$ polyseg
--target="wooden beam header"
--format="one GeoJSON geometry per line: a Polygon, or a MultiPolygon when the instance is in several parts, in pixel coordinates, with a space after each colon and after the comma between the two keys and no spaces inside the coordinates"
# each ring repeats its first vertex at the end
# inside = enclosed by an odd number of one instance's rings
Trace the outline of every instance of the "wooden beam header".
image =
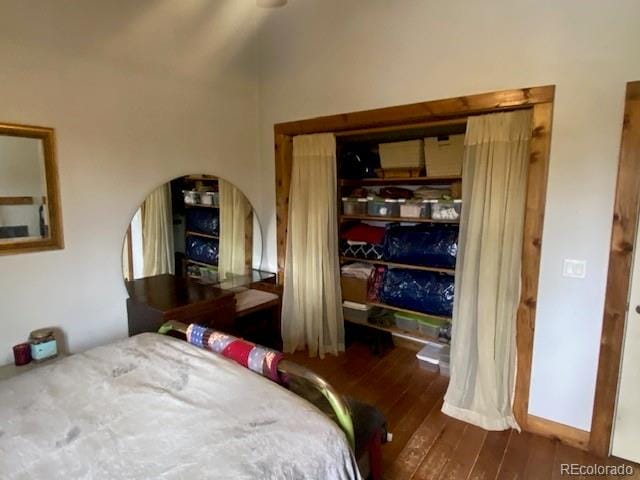
{"type": "Polygon", "coordinates": [[[329,132],[337,132],[363,128],[382,127],[392,125],[417,123],[463,116],[490,111],[510,110],[554,101],[555,85],[517,89],[430,101],[398,106],[355,112],[281,123],[274,125],[274,134],[295,135],[329,132]]]}

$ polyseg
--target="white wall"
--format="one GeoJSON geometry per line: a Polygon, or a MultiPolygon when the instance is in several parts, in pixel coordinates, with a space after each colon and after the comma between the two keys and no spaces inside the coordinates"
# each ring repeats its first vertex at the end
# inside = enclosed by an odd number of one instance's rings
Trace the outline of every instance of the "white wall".
{"type": "Polygon", "coordinates": [[[471,2],[467,0],[291,0],[288,6],[269,15],[261,32],[261,75],[260,94],[262,177],[267,180],[260,207],[268,241],[268,265],[276,267],[272,124],[283,121],[505,89],[551,84],[557,84],[536,330],[530,408],[532,414],[587,430],[590,426],[599,342],[625,82],[640,78],[640,4],[636,1],[567,0],[563,2],[509,1],[471,2]],[[560,277],[563,257],[587,260],[587,279],[577,281],[560,277]]]}
{"type": "Polygon", "coordinates": [[[26,339],[31,330],[51,324],[64,328],[72,350],[82,349],[127,335],[126,307],[121,262],[123,235],[133,214],[150,190],[173,177],[190,173],[207,173],[223,176],[239,186],[256,205],[261,199],[256,196],[258,177],[246,175],[257,168],[257,99],[255,35],[257,22],[253,0],[108,0],[31,1],[0,0],[0,121],[48,126],[56,129],[65,241],[65,250],[0,257],[0,364],[12,361],[11,346],[26,339]]]}

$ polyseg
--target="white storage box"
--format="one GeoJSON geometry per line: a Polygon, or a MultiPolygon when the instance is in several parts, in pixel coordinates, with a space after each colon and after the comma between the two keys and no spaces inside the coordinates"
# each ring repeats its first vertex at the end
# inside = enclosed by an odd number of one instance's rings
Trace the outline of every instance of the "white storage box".
{"type": "Polygon", "coordinates": [[[400,216],[408,218],[429,218],[430,212],[430,204],[422,200],[418,201],[410,200],[406,201],[402,200],[400,202],[400,216]]]}
{"type": "Polygon", "coordinates": [[[372,306],[361,304],[349,301],[343,301],[343,310],[344,320],[351,321],[357,323],[367,323],[372,306]]]}
{"type": "Polygon", "coordinates": [[[217,192],[200,192],[199,197],[200,195],[200,202],[202,205],[213,206],[219,206],[219,193],[217,192]]]}
{"type": "Polygon", "coordinates": [[[399,201],[395,199],[391,199],[368,197],[367,210],[369,216],[394,217],[398,217],[400,214],[400,205],[399,201]]]}
{"type": "Polygon", "coordinates": [[[446,220],[457,221],[460,219],[462,204],[462,200],[458,199],[453,200],[445,200],[431,201],[431,218],[434,220],[446,220]]]}
{"type": "Polygon", "coordinates": [[[190,205],[198,204],[200,200],[200,195],[198,192],[194,191],[183,191],[184,199],[184,203],[190,205]]]}
{"type": "Polygon", "coordinates": [[[360,198],[342,197],[343,207],[343,213],[346,215],[367,215],[367,206],[368,202],[367,198],[360,198]]]}
{"type": "Polygon", "coordinates": [[[439,355],[439,360],[440,374],[447,377],[450,377],[450,346],[446,345],[440,350],[439,355]]]}
{"type": "Polygon", "coordinates": [[[445,346],[435,342],[426,342],[425,346],[415,355],[418,360],[421,368],[434,372],[438,372],[440,363],[440,354],[442,350],[445,346]]]}
{"type": "Polygon", "coordinates": [[[384,169],[423,168],[425,163],[423,140],[412,140],[410,141],[388,143],[383,143],[379,145],[379,151],[381,166],[384,169]]]}
{"type": "Polygon", "coordinates": [[[462,165],[464,153],[464,134],[439,137],[433,137],[425,138],[424,145],[424,155],[426,166],[426,175],[435,177],[444,176],[458,176],[462,174],[462,165]]]}

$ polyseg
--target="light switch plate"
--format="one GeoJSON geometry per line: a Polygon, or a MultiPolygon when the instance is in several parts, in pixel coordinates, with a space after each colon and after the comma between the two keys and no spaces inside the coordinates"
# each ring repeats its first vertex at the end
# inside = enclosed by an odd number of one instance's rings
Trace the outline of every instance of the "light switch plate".
{"type": "Polygon", "coordinates": [[[582,279],[586,277],[586,260],[568,259],[564,259],[563,268],[563,277],[574,278],[578,278],[582,279]]]}

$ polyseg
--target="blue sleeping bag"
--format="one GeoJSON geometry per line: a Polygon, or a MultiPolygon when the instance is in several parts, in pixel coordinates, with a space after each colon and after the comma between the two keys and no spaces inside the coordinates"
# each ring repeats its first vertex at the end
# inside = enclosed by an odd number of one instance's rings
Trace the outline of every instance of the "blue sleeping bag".
{"type": "Polygon", "coordinates": [[[384,239],[384,260],[394,262],[427,266],[451,268],[455,267],[457,253],[458,225],[437,224],[435,225],[426,225],[408,226],[392,225],[387,228],[384,239]]]}
{"type": "Polygon", "coordinates": [[[188,208],[186,214],[186,230],[211,235],[219,235],[219,209],[201,208],[188,208]]]}
{"type": "Polygon", "coordinates": [[[452,316],[454,292],[454,276],[441,273],[397,268],[389,268],[385,272],[378,296],[382,302],[389,305],[434,315],[443,316],[452,316]]]}
{"type": "Polygon", "coordinates": [[[188,258],[196,261],[214,265],[218,264],[219,245],[217,240],[213,239],[209,239],[193,236],[186,236],[186,254],[188,258]]]}

